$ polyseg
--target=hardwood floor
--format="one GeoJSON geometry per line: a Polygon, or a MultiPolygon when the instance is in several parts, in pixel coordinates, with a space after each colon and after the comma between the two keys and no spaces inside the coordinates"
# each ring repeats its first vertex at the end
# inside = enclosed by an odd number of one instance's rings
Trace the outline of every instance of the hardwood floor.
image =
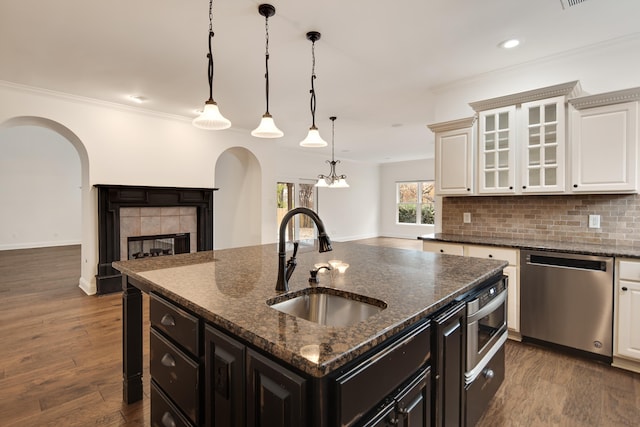
{"type": "MultiPolygon", "coordinates": [[[[121,335],[121,296],[116,294],[99,297],[86,295],[77,287],[80,268],[80,247],[69,247],[0,251],[0,388],[0,426],[149,426],[149,409],[148,342],[145,342],[144,399],[133,405],[122,404],[121,335]]],[[[613,368],[593,362],[569,357],[549,350],[509,341],[507,345],[507,377],[479,425],[486,426],[640,426],[640,375],[613,368]]],[[[420,250],[422,244],[419,240],[380,238],[359,241],[365,243],[420,250]]],[[[147,340],[149,324],[145,322],[144,335],[147,340]]],[[[144,306],[148,311],[148,300],[145,295],[144,306]]]]}

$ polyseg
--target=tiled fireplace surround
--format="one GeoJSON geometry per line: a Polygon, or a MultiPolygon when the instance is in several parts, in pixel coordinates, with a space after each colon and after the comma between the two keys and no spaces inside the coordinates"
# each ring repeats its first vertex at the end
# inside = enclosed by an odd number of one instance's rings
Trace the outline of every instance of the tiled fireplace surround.
{"type": "Polygon", "coordinates": [[[190,236],[190,248],[189,252],[197,252],[197,211],[195,207],[159,207],[149,208],[129,207],[131,208],[120,207],[120,260],[127,260],[128,237],[151,236],[181,233],[188,233],[190,236]]]}
{"type": "Polygon", "coordinates": [[[479,197],[447,197],[443,198],[442,217],[442,233],[460,235],[486,237],[497,237],[522,240],[530,239],[550,241],[576,242],[640,247],[640,195],[591,195],[501,196],[479,197]],[[595,229],[588,228],[588,217],[591,214],[601,215],[601,228],[595,229]],[[471,213],[471,223],[467,224],[463,223],[463,212],[471,213]]]}

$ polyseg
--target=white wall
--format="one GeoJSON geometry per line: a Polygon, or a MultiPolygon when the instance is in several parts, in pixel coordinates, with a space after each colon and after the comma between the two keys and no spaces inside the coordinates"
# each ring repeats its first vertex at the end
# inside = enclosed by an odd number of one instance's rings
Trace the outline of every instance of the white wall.
{"type": "Polygon", "coordinates": [[[381,185],[380,189],[381,209],[381,235],[391,237],[409,238],[414,239],[420,235],[434,232],[434,226],[424,225],[398,224],[396,221],[396,182],[407,181],[424,181],[433,180],[435,175],[434,170],[434,163],[433,159],[419,160],[391,163],[381,165],[381,185]]]}
{"type": "MultiPolygon", "coordinates": [[[[313,179],[326,170],[326,154],[284,149],[274,141],[252,138],[248,131],[231,129],[217,132],[206,131],[194,128],[188,118],[165,115],[119,105],[107,103],[0,82],[0,128],[9,129],[16,123],[40,124],[61,134],[72,143],[80,158],[82,181],[82,263],[80,285],[88,293],[94,293],[97,262],[97,194],[93,184],[108,184],[191,187],[215,187],[215,169],[217,160],[225,150],[239,146],[251,152],[259,163],[262,171],[261,182],[260,230],[262,244],[275,242],[277,233],[275,191],[277,182],[285,180],[289,176],[313,179]]],[[[378,165],[343,162],[343,170],[349,177],[352,187],[343,191],[348,195],[320,195],[321,215],[335,240],[347,239],[356,236],[377,236],[379,226],[377,193],[379,185],[378,165]]],[[[224,207],[214,201],[215,214],[224,207]]],[[[24,158],[15,163],[28,163],[30,159],[24,158]]]]}
{"type": "MultiPolygon", "coordinates": [[[[474,78],[440,87],[434,89],[436,108],[434,122],[440,122],[467,117],[475,114],[468,103],[572,81],[579,80],[584,91],[590,94],[594,94],[640,86],[640,37],[634,36],[602,44],[568,54],[548,57],[542,60],[478,76],[474,78]]],[[[525,43],[521,48],[527,48],[525,43]]]]}
{"type": "Polygon", "coordinates": [[[0,130],[0,199],[2,206],[0,210],[0,250],[81,244],[81,183],[80,160],[78,154],[68,140],[52,130],[35,126],[17,126],[0,130]]]}

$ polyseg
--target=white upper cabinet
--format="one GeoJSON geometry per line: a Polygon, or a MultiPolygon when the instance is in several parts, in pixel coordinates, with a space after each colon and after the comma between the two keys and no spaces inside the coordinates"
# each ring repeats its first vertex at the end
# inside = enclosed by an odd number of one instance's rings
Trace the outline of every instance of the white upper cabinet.
{"type": "Polygon", "coordinates": [[[516,127],[515,121],[516,109],[515,105],[479,112],[479,145],[478,161],[479,187],[477,192],[485,194],[514,193],[515,189],[515,161],[516,127]]]}
{"type": "Polygon", "coordinates": [[[571,115],[571,167],[571,190],[575,193],[636,193],[638,189],[638,101],[640,97],[640,88],[626,90],[577,98],[570,101],[574,109],[571,115]]]}
{"type": "Polygon", "coordinates": [[[474,116],[464,119],[429,125],[429,129],[435,132],[435,191],[437,195],[471,195],[474,191],[475,133],[474,116]]]}
{"type": "Polygon", "coordinates": [[[561,193],[565,191],[565,161],[567,98],[581,92],[579,82],[574,81],[566,83],[468,104],[478,113],[480,119],[478,145],[479,194],[492,194],[561,193]]]}
{"type": "Polygon", "coordinates": [[[561,192],[565,190],[565,122],[566,100],[564,96],[539,101],[535,101],[522,104],[521,112],[524,122],[523,126],[522,145],[521,189],[522,193],[537,192],[561,192]]]}

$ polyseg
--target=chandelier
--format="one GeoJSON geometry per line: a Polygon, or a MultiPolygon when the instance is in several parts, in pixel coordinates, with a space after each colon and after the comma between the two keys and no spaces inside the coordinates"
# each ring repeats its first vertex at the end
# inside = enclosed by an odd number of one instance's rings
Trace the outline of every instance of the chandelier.
{"type": "Polygon", "coordinates": [[[315,185],[316,187],[339,188],[345,188],[350,187],[346,181],[346,175],[337,175],[335,168],[337,163],[340,163],[340,161],[334,159],[334,153],[335,125],[335,121],[337,117],[333,116],[329,118],[332,122],[332,154],[331,161],[327,160],[326,162],[330,164],[330,174],[326,176],[324,175],[318,175],[318,180],[315,185]]]}

